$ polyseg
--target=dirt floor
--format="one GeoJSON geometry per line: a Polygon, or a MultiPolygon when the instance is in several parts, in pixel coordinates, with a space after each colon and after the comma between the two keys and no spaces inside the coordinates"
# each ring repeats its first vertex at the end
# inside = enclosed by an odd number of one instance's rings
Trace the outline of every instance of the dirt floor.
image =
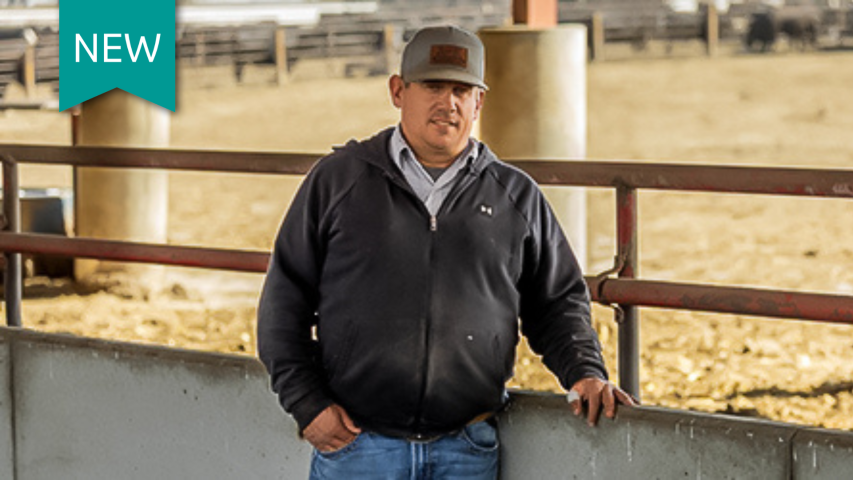
{"type": "MultiPolygon", "coordinates": [[[[589,158],[640,161],[853,168],[853,87],[853,52],[817,53],[621,60],[589,66],[589,158]]],[[[853,429],[853,327],[650,309],[642,309],[642,393],[645,404],[745,415],[840,429],[853,429]]],[[[640,273],[643,278],[756,286],[853,294],[853,202],[838,200],[641,192],[640,273]]],[[[331,79],[332,67],[320,65],[298,71],[290,83],[280,88],[269,84],[269,70],[249,70],[247,84],[236,86],[228,70],[185,71],[181,75],[178,110],[172,119],[172,146],[188,148],[326,152],[331,145],[367,135],[396,121],[396,113],[387,98],[385,78],[331,79]]],[[[163,269],[164,287],[148,290],[125,284],[92,293],[66,281],[28,280],[24,325],[40,330],[253,355],[255,307],[260,276],[181,269],[163,269]]],[[[268,250],[296,181],[292,179],[213,174],[171,173],[169,243],[268,250]]],[[[57,112],[0,111],[0,142],[69,144],[69,117],[57,112]]],[[[611,192],[593,189],[589,194],[589,229],[590,273],[610,268],[614,251],[614,201],[611,192]]],[[[554,390],[555,382],[522,345],[514,387],[554,390]]],[[[69,186],[72,178],[68,168],[27,166],[22,173],[24,186],[69,186]]],[[[615,378],[616,327],[609,309],[596,306],[595,319],[615,378]]]]}

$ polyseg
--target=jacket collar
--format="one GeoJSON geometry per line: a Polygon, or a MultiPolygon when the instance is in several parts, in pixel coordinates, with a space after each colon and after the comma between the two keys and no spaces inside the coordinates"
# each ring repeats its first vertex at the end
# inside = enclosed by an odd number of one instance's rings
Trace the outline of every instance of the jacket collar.
{"type": "MultiPolygon", "coordinates": [[[[353,140],[335,150],[344,150],[355,158],[378,167],[391,176],[397,176],[401,174],[390,156],[390,139],[395,127],[390,127],[361,142],[353,140]]],[[[478,175],[490,164],[497,159],[486,145],[479,141],[479,154],[467,167],[472,174],[478,175]]]]}

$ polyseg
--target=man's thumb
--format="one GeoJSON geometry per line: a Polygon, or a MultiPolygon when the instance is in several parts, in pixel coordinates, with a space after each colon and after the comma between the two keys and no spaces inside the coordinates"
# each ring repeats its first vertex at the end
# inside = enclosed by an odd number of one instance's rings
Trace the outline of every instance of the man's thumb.
{"type": "Polygon", "coordinates": [[[355,425],[353,421],[344,409],[339,407],[338,411],[345,427],[351,432],[355,434],[361,433],[361,429],[355,425]]]}

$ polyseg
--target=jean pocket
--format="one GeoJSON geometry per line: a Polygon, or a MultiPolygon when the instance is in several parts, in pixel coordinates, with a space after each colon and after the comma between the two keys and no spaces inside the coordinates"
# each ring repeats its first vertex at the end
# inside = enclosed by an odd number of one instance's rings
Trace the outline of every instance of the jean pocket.
{"type": "Polygon", "coordinates": [[[499,443],[496,428],[487,422],[483,421],[466,426],[461,432],[462,439],[472,448],[476,451],[483,452],[492,452],[498,449],[499,443]]]}
{"type": "Polygon", "coordinates": [[[342,457],[352,452],[357,448],[357,444],[364,434],[365,433],[358,433],[352,441],[339,449],[329,452],[322,452],[315,449],[318,456],[324,459],[329,460],[334,460],[342,457]]]}

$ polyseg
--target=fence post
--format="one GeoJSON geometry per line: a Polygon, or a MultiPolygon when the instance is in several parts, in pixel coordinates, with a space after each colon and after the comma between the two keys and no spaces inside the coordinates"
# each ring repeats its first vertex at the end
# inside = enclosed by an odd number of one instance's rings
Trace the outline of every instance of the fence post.
{"type": "Polygon", "coordinates": [[[27,29],[24,34],[26,42],[26,47],[22,62],[22,80],[24,85],[27,98],[34,98],[36,95],[36,46],[38,42],[38,37],[32,29],[27,29]]]}
{"type": "Polygon", "coordinates": [[[206,64],[206,40],[204,31],[197,31],[195,37],[195,54],[196,52],[195,65],[202,66],[206,64]]]}
{"type": "Polygon", "coordinates": [[[288,68],[287,55],[286,34],[285,27],[281,25],[277,25],[275,30],[274,39],[275,64],[276,68],[276,82],[279,86],[285,84],[288,78],[288,68]]]}
{"type": "MultiPolygon", "coordinates": [[[[638,272],[638,218],[637,189],[620,186],[616,190],[617,200],[617,237],[619,258],[624,261],[623,267],[618,274],[619,278],[635,278],[638,272]]],[[[619,305],[623,313],[618,326],[618,350],[619,378],[620,386],[626,391],[640,399],[639,352],[639,308],[632,305],[619,305]]]]}
{"type": "Polygon", "coordinates": [[[384,25],[382,41],[386,74],[391,74],[395,69],[395,65],[397,61],[398,57],[396,49],[395,34],[395,28],[393,24],[389,23],[384,25]]]}
{"type": "Polygon", "coordinates": [[[591,18],[590,35],[590,56],[592,61],[600,61],[604,60],[604,54],[605,34],[603,17],[600,12],[594,12],[591,18]]]}
{"type": "MultiPolygon", "coordinates": [[[[22,269],[21,253],[4,252],[5,266],[4,289],[7,325],[11,327],[21,327],[22,269]]],[[[13,157],[3,155],[2,159],[3,167],[3,211],[5,218],[5,224],[3,230],[14,233],[20,233],[20,206],[17,162],[13,157]]]]}
{"type": "Polygon", "coordinates": [[[706,52],[709,57],[714,57],[717,53],[719,38],[719,19],[716,7],[712,2],[706,5],[706,16],[705,20],[706,34],[706,52]]]}

